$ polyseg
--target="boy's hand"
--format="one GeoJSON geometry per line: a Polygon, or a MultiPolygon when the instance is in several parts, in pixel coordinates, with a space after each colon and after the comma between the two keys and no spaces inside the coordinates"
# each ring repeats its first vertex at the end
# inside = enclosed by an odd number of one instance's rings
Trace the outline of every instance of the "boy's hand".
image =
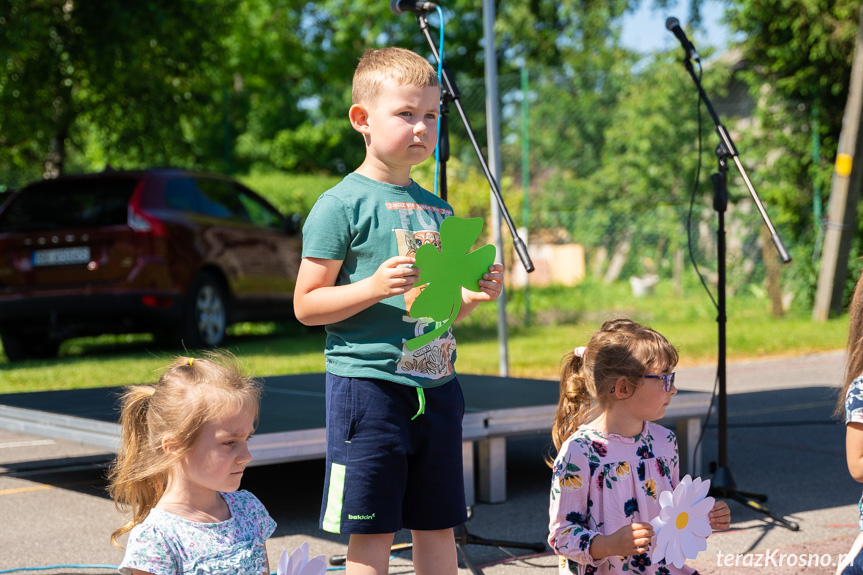
{"type": "Polygon", "coordinates": [[[612,556],[625,556],[638,555],[647,552],[655,531],[650,523],[641,523],[635,522],[625,525],[612,534],[607,536],[598,535],[593,539],[590,549],[591,556],[595,559],[612,556]]]}
{"type": "Polygon", "coordinates": [[[407,256],[395,256],[383,262],[370,279],[373,291],[385,298],[406,293],[412,289],[419,278],[420,269],[411,267],[416,262],[415,258],[407,256]]]}
{"type": "Polygon", "coordinates": [[[729,529],[730,525],[730,510],[726,502],[717,500],[708,515],[710,527],[715,531],[720,531],[729,529]]]}
{"type": "Polygon", "coordinates": [[[503,265],[498,262],[489,267],[489,272],[483,274],[482,279],[477,283],[482,290],[478,292],[463,289],[464,303],[478,303],[494,301],[499,298],[503,285],[503,265]]]}

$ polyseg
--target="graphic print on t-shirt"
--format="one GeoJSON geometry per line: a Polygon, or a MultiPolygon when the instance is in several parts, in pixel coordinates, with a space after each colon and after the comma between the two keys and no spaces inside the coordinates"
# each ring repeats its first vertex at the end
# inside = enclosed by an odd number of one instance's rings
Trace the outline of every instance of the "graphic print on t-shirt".
{"type": "MultiPolygon", "coordinates": [[[[420,204],[405,202],[386,203],[388,210],[398,210],[402,227],[394,230],[399,255],[413,256],[421,245],[433,243],[439,250],[441,246],[439,230],[440,224],[445,217],[452,215],[450,210],[420,204]]],[[[456,346],[455,339],[450,329],[445,334],[425,346],[414,351],[408,351],[402,341],[402,356],[395,372],[430,379],[438,379],[452,373],[456,346]]],[[[428,319],[415,319],[408,316],[412,304],[421,291],[422,287],[415,287],[404,295],[406,312],[401,320],[413,325],[414,338],[431,329],[428,319]]]]}

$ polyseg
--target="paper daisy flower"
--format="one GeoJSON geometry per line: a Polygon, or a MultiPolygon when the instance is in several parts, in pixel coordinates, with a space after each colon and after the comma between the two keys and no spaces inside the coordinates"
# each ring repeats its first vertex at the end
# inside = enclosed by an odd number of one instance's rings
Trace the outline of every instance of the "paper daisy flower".
{"type": "Polygon", "coordinates": [[[655,531],[655,544],[650,558],[654,563],[662,559],[678,568],[683,567],[685,560],[695,558],[699,552],[707,548],[706,538],[711,532],[708,515],[715,502],[713,497],[706,497],[711,481],[698,478],[694,480],[688,475],[682,479],[673,492],[667,491],[662,492],[659,497],[661,508],[659,515],[650,522],[655,531]]]}
{"type": "Polygon", "coordinates": [[[319,555],[309,559],[308,543],[303,541],[302,545],[289,555],[287,550],[283,550],[278,564],[277,575],[324,575],[326,568],[326,561],[324,555],[319,555]]]}

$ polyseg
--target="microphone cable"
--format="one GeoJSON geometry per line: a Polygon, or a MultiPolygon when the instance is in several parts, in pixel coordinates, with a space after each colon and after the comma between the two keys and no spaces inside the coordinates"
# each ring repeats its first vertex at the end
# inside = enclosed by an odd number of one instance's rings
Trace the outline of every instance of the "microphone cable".
{"type": "MultiPolygon", "coordinates": [[[[702,164],[703,143],[702,122],[702,114],[701,110],[702,100],[699,92],[697,107],[697,135],[698,149],[696,173],[691,194],[689,208],[686,221],[687,227],[687,243],[690,259],[699,278],[705,290],[714,306],[718,309],[718,304],[712,293],[706,280],[699,267],[694,255],[691,229],[693,209],[695,197],[698,189],[702,164]]],[[[703,73],[703,69],[700,61],[697,61],[699,71],[697,76],[700,84],[703,73]]]]}
{"type": "MultiPolygon", "coordinates": [[[[439,28],[440,32],[439,36],[438,59],[438,81],[442,94],[444,89],[443,82],[443,73],[442,63],[444,59],[444,17],[442,8],[436,5],[436,10],[439,18],[440,24],[439,28]]],[[[437,120],[437,131],[435,151],[435,159],[434,182],[433,190],[435,195],[440,197],[439,182],[440,154],[440,139],[442,107],[439,101],[439,112],[437,120]]]]}
{"type": "MultiPolygon", "coordinates": [[[[698,190],[702,165],[703,141],[702,116],[702,100],[699,92],[697,107],[697,135],[698,149],[696,173],[693,185],[686,222],[687,234],[687,244],[689,256],[697,275],[714,306],[718,310],[718,304],[704,276],[699,267],[693,251],[692,232],[692,217],[695,198],[698,190]]],[[[717,393],[719,379],[717,371],[710,403],[704,423],[693,451],[693,459],[697,461],[697,455],[709,423],[717,393]]],[[[696,60],[698,67],[698,81],[701,82],[703,70],[700,60],[696,60]]]]}

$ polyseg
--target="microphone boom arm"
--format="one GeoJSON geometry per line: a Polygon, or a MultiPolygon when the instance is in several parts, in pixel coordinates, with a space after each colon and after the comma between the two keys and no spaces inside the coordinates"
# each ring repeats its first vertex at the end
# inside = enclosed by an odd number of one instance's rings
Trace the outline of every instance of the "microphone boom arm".
{"type": "Polygon", "coordinates": [[[789,263],[791,258],[781,238],[775,229],[752,183],[741,162],[735,145],[728,131],[721,122],[699,80],[689,59],[684,59],[684,65],[692,78],[699,92],[700,96],[713,120],[720,139],[719,149],[721,149],[723,155],[732,159],[746,186],[759,212],[771,235],[772,240],[783,262],[789,263]]]}
{"type": "MultiPolygon", "coordinates": [[[[460,94],[446,66],[442,65],[442,79],[445,86],[441,86],[443,95],[448,95],[453,102],[466,129],[467,134],[475,151],[481,166],[499,206],[502,215],[512,235],[514,247],[527,273],[531,273],[535,268],[529,255],[525,244],[519,236],[515,226],[505,205],[499,186],[491,172],[478,143],[460,101],[460,94]]],[[[425,13],[417,14],[417,19],[421,30],[427,41],[436,60],[440,63],[440,56],[429,30],[429,24],[425,13]]]]}

